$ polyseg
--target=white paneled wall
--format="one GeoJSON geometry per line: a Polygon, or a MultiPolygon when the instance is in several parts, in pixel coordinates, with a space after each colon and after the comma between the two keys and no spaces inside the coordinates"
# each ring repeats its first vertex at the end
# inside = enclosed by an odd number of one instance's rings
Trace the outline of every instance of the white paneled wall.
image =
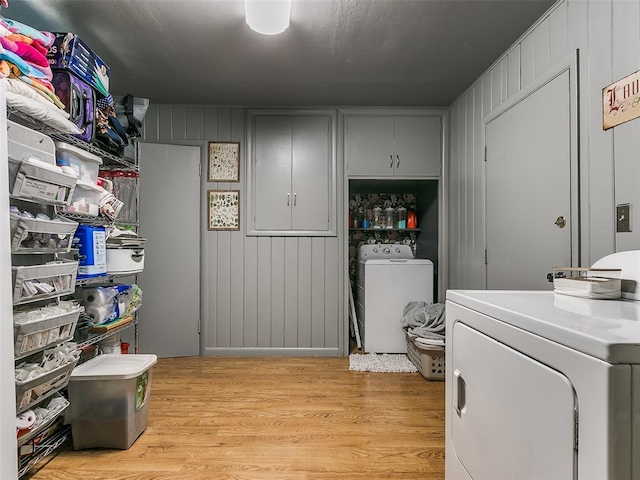
{"type": "MultiPolygon", "coordinates": [[[[606,132],[602,130],[602,89],[609,84],[640,69],[640,0],[564,0],[558,2],[475,83],[450,108],[451,142],[449,160],[449,203],[450,267],[449,288],[486,288],[486,273],[484,261],[485,223],[484,199],[483,118],[523,89],[572,56],[579,50],[579,85],[580,217],[581,263],[588,266],[599,258],[612,252],[640,248],[640,161],[636,153],[640,150],[640,120],[631,121],[606,132]],[[616,203],[632,203],[633,233],[615,233],[614,213],[616,203]]],[[[514,267],[514,275],[523,274],[514,267]]]]}
{"type": "MultiPolygon", "coordinates": [[[[340,355],[345,353],[343,328],[343,255],[339,237],[264,237],[246,236],[246,201],[249,197],[246,187],[246,110],[242,108],[222,108],[199,106],[152,106],[147,113],[144,124],[144,140],[150,142],[205,145],[209,141],[241,142],[240,183],[207,183],[206,163],[203,158],[202,183],[194,188],[200,188],[202,201],[199,206],[185,206],[185,208],[200,208],[202,221],[201,254],[202,276],[201,338],[203,355],[340,355]],[[241,227],[239,231],[208,231],[206,225],[206,191],[216,189],[240,189],[241,227]]],[[[179,229],[179,219],[170,219],[171,225],[179,229]]],[[[338,192],[342,192],[342,178],[339,178],[338,192]]]]}

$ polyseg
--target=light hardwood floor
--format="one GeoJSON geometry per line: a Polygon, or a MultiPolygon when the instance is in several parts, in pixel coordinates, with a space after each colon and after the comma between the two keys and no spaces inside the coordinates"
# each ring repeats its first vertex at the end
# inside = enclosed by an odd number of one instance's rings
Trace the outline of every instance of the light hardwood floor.
{"type": "Polygon", "coordinates": [[[348,358],[218,358],[191,357],[159,360],[153,371],[148,428],[130,449],[123,451],[108,450],[62,451],[32,476],[32,480],[177,480],[254,479],[258,480],[363,479],[440,480],[444,478],[444,383],[426,381],[418,374],[392,374],[348,372],[348,358]]]}

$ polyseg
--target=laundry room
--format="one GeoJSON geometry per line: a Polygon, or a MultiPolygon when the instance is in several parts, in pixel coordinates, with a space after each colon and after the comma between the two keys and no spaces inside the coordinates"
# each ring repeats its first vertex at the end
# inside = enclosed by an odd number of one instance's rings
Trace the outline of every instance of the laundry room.
{"type": "Polygon", "coordinates": [[[637,478],[638,441],[635,373],[640,357],[637,329],[640,252],[639,121],[640,0],[508,0],[502,1],[358,0],[0,0],[0,152],[4,242],[0,263],[0,480],[28,479],[395,478],[401,479],[560,478],[610,480],[637,478]]]}

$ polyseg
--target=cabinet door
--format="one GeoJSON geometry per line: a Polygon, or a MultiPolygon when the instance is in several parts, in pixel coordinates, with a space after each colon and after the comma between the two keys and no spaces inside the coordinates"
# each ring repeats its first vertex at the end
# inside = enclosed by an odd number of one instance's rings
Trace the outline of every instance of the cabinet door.
{"type": "Polygon", "coordinates": [[[409,177],[441,176],[441,116],[396,116],[394,128],[395,137],[394,142],[394,176],[409,177]]]}
{"type": "Polygon", "coordinates": [[[292,160],[292,189],[293,193],[292,212],[292,229],[303,231],[327,231],[329,227],[330,206],[331,152],[331,128],[330,117],[318,116],[304,116],[302,117],[293,117],[292,160]]]}
{"type": "Polygon", "coordinates": [[[253,185],[255,190],[254,205],[254,224],[256,230],[291,230],[291,207],[293,200],[293,193],[291,189],[292,117],[283,116],[255,116],[254,137],[255,152],[253,173],[254,177],[253,185]]]}
{"type": "Polygon", "coordinates": [[[346,116],[345,121],[346,132],[345,137],[345,159],[348,176],[355,176],[387,177],[393,175],[393,166],[395,161],[393,155],[393,116],[346,116]]]}

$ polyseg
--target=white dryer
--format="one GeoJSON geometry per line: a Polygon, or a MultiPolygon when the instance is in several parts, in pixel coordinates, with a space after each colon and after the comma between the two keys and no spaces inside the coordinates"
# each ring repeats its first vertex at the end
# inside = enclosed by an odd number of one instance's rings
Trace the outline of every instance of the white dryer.
{"type": "Polygon", "coordinates": [[[401,326],[401,320],[404,307],[411,301],[420,301],[433,302],[433,262],[425,259],[415,259],[410,246],[395,244],[362,245],[358,251],[357,302],[358,325],[365,352],[386,353],[406,353],[406,338],[401,326]]]}
{"type": "MultiPolygon", "coordinates": [[[[612,300],[593,300],[537,291],[448,291],[446,306],[446,480],[542,480],[578,479],[609,480],[640,479],[640,340],[640,302],[628,299],[612,300]]],[[[640,252],[609,255],[606,265],[622,267],[623,285],[635,289],[639,279],[629,277],[637,274],[640,252]]],[[[627,291],[626,297],[634,298],[635,293],[627,291]]]]}

